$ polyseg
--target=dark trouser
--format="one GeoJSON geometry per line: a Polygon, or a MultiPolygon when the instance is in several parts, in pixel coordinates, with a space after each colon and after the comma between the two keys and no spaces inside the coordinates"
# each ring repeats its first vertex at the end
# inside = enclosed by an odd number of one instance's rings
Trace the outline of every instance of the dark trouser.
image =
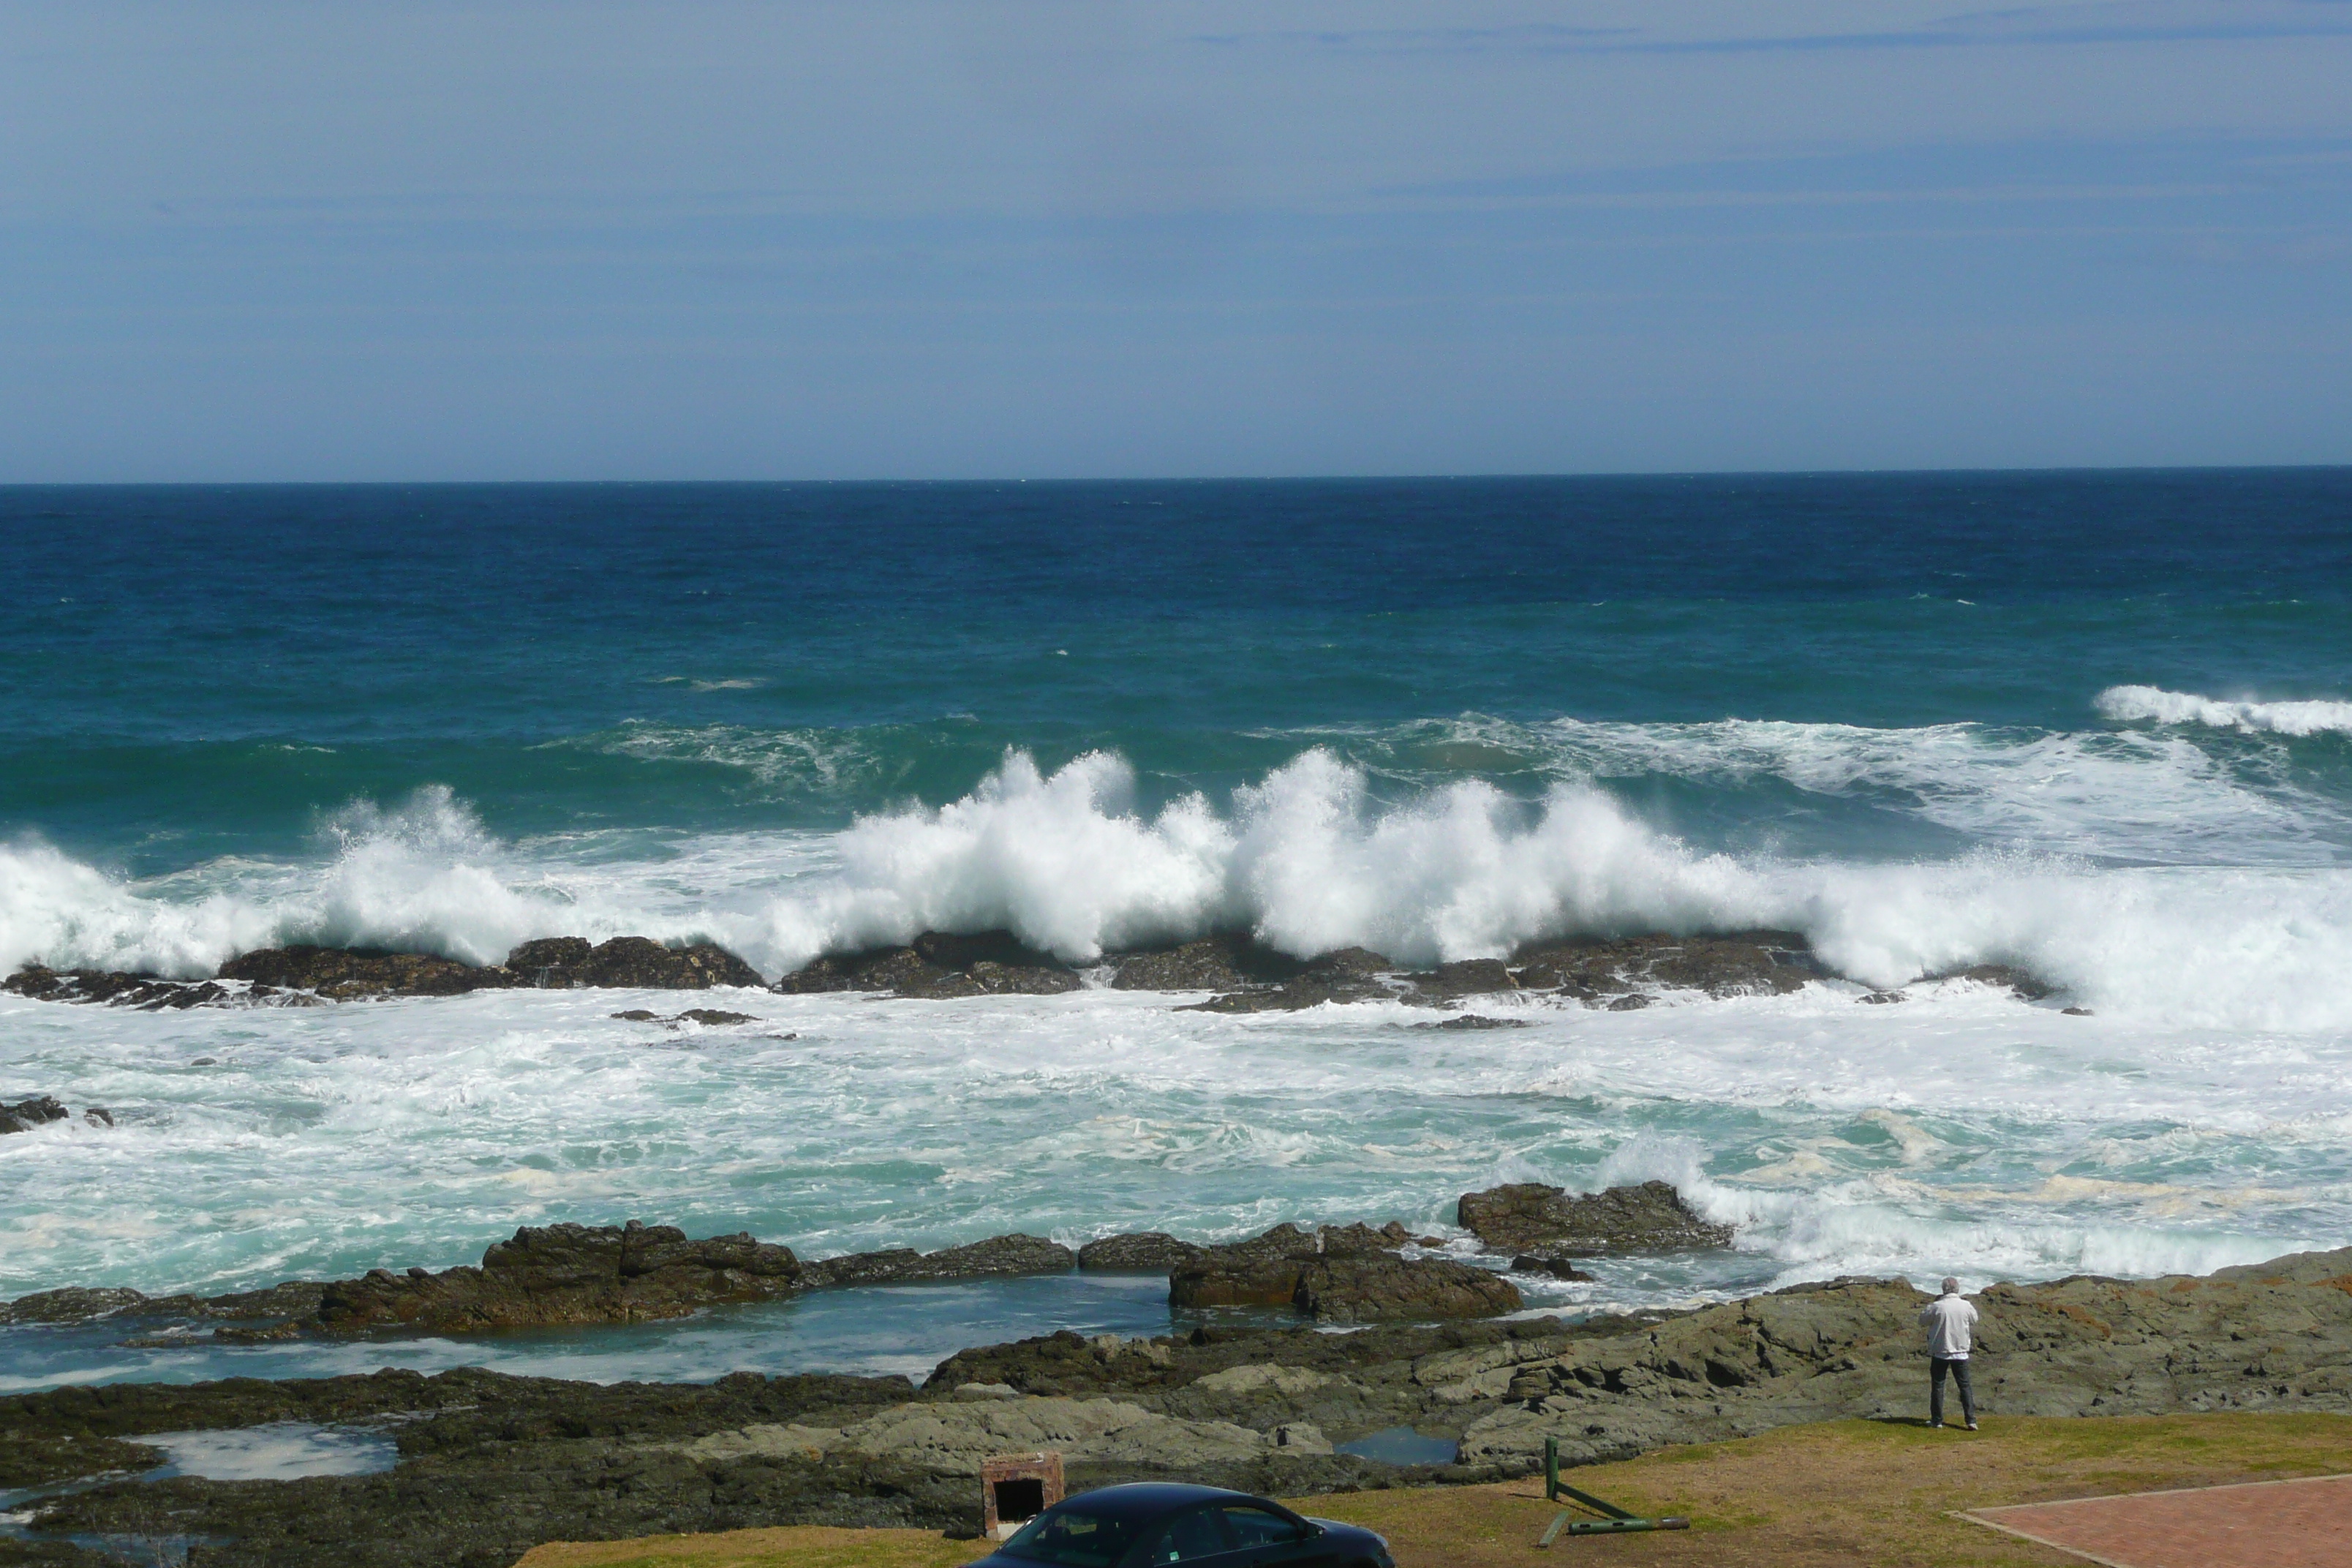
{"type": "Polygon", "coordinates": [[[1941,1424],[1943,1417],[1944,1386],[1948,1372],[1956,1383],[1965,1422],[1973,1425],[1975,1418],[1969,1362],[1966,1359],[1931,1358],[1930,1423],[1941,1424]]]}

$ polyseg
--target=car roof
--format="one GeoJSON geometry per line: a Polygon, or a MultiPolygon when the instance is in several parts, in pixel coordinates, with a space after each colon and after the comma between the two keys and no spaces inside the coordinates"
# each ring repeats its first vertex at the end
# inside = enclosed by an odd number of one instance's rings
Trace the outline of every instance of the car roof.
{"type": "Polygon", "coordinates": [[[1222,1500],[1276,1506],[1251,1494],[1188,1483],[1162,1482],[1138,1482],[1103,1488],[1073,1496],[1055,1507],[1077,1507],[1090,1513],[1128,1520],[1149,1520],[1197,1503],[1222,1500]]]}

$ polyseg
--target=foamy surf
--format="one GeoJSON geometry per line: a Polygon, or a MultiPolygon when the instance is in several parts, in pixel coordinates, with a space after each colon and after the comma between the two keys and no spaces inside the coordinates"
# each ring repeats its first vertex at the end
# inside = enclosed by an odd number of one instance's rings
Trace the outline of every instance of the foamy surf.
{"type": "Polygon", "coordinates": [[[904,942],[923,931],[1008,931],[1069,963],[1239,926],[1300,957],[1360,945],[1410,965],[1507,955],[1528,942],[1569,936],[1780,928],[1801,931],[1840,974],[1880,989],[1986,962],[2027,967],[2091,1007],[2164,1026],[2325,1031],[2352,1026],[2352,869],[2255,864],[2116,866],[1993,843],[1942,860],[1877,863],[1706,850],[1643,816],[1601,783],[1560,780],[1530,800],[1475,778],[1383,799],[1368,767],[1319,745],[1219,801],[1195,792],[1147,810],[1129,762],[1093,752],[1050,771],[1019,752],[961,800],[871,814],[841,831],[666,837],[627,855],[603,839],[500,840],[446,789],[426,790],[396,809],[353,805],[326,821],[314,861],[226,861],[142,883],[118,879],[37,842],[0,848],[0,962],[203,974],[242,950],[296,942],[428,951],[476,963],[498,963],[519,942],[556,933],[717,941],[774,977],[820,954],[904,942]]]}
{"type": "Polygon", "coordinates": [[[2099,692],[2095,706],[2104,716],[2121,722],[2147,721],[2162,725],[2191,725],[2301,737],[2329,733],[2352,734],[2352,702],[2336,700],[2225,700],[2145,686],[2115,686],[2099,692]]]}

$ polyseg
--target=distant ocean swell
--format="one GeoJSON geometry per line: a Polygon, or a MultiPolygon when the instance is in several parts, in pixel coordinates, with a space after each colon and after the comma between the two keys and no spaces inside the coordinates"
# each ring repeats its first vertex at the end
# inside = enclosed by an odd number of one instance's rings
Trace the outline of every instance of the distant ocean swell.
{"type": "MultiPolygon", "coordinates": [[[[634,933],[721,941],[772,976],[826,952],[905,941],[922,930],[1008,929],[1069,961],[1237,925],[1300,955],[1360,944],[1411,963],[1497,955],[1545,936],[1774,926],[1800,931],[1845,975],[1883,987],[1976,962],[2025,964],[2098,1009],[2181,1026],[2317,1030],[2352,1026],[2352,870],[2345,867],[2341,784],[2207,750],[2168,731],[2004,731],[1958,724],[1906,731],[1772,723],[1518,725],[1463,719],[1327,740],[1238,788],[1143,805],[1136,769],[1100,751],[1048,770],[1017,751],[961,799],[873,810],[840,831],[751,831],[672,837],[654,854],[587,853],[581,839],[499,840],[448,790],[425,789],[394,809],[355,804],[323,824],[323,853],[302,861],[221,860],[148,881],[120,880],[37,841],[0,848],[0,960],[202,973],[239,951],[293,941],[423,949],[486,963],[534,935],[634,933]],[[1607,782],[1633,773],[1727,782],[1765,774],[1824,801],[1862,795],[1963,836],[1959,853],[1896,858],[1706,847],[1636,809],[1607,782]]],[[[2352,710],[2352,704],[2229,704],[2117,687],[2099,700],[2117,719],[2207,724],[2186,708],[2352,710]]]]}

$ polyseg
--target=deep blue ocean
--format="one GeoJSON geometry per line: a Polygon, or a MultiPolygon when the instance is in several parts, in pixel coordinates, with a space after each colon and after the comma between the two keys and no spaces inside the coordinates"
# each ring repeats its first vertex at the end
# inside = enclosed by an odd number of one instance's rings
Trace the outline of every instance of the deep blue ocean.
{"type": "MultiPolygon", "coordinates": [[[[326,1008],[150,1015],[0,998],[0,1100],[42,1091],[116,1113],[0,1140],[0,1298],[65,1283],[225,1289],[300,1274],[464,1261],[519,1223],[644,1217],[782,1239],[809,1252],[1140,1227],[1223,1237],[1294,1217],[1447,1222],[1454,1194],[1506,1177],[1592,1184],[1664,1173],[1742,1228],[1737,1258],[1569,1286],[1553,1307],[1664,1300],[1842,1272],[2154,1272],[2342,1243],[2352,1215],[2352,469],[1159,483],[0,489],[0,969],[32,961],[202,974],[237,951],[294,940],[428,949],[482,963],[538,934],[717,939],[772,976],[824,950],[1004,926],[1070,960],[1237,924],[1300,953],[1358,942],[1411,963],[1496,954],[1547,935],[1777,926],[1802,931],[1847,979],[1783,999],[1681,999],[1622,1016],[1507,998],[1528,1029],[1436,1037],[1386,1005],[1232,1020],[1126,992],[938,1004],[744,994],[758,1028],[671,1035],[612,1019],[626,994],[510,994],[326,1008]],[[2064,989],[2041,1006],[1933,975],[1983,961],[2025,964],[2064,989]]],[[[686,1376],[745,1363],[900,1364],[978,1331],[934,1294],[920,1334],[778,1317],[506,1356],[686,1376]]],[[[215,1372],[231,1352],[116,1352],[102,1336],[0,1343],[0,1384],[215,1372]]],[[[1165,1314],[1144,1298],[1074,1305],[1028,1286],[988,1309],[1020,1325],[1165,1314]]]]}
{"type": "MultiPolygon", "coordinates": [[[[13,696],[0,715],[0,822],[138,875],[184,868],[211,854],[290,850],[337,806],[447,784],[504,835],[612,826],[830,826],[893,801],[955,799],[1017,746],[1048,767],[1094,747],[1129,756],[1153,794],[1231,787],[1289,759],[1305,732],[1413,781],[1461,772],[1528,784],[1540,763],[1452,748],[1436,734],[1465,716],[1664,724],[1740,719],[1899,729],[1953,722],[2074,731],[2097,726],[2096,693],[2117,684],[2272,700],[2352,694],[2352,469],[2205,472],[1167,483],[0,489],[0,658],[13,696]]],[[[2296,775],[2341,798],[2342,739],[2298,749],[2296,775]]],[[[1694,799],[1694,832],[1733,831],[1749,810],[1694,799]]],[[[1805,802],[1769,801],[1759,815],[1804,817],[1805,802]]],[[[1679,805],[1671,774],[1638,781],[1679,805]]]]}

